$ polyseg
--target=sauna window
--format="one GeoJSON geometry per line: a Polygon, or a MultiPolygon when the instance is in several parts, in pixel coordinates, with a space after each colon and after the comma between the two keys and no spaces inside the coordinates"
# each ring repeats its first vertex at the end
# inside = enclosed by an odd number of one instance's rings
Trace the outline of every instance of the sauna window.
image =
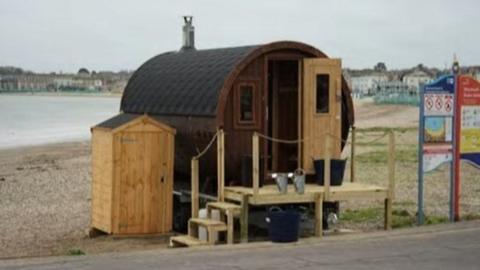
{"type": "Polygon", "coordinates": [[[259,99],[257,88],[258,82],[249,82],[242,82],[237,84],[234,91],[234,124],[235,128],[240,129],[247,129],[258,128],[259,124],[258,117],[258,106],[257,102],[259,99]]]}
{"type": "Polygon", "coordinates": [[[316,112],[319,113],[328,113],[329,111],[329,83],[330,79],[328,74],[317,74],[316,79],[316,112]]]}
{"type": "Polygon", "coordinates": [[[253,86],[251,85],[241,85],[239,89],[240,115],[240,121],[243,122],[251,122],[254,120],[253,101],[253,86]]]}

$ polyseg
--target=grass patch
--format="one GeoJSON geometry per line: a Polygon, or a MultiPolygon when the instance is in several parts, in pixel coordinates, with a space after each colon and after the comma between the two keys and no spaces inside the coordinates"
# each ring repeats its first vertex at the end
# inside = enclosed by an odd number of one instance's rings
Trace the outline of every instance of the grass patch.
{"type": "Polygon", "coordinates": [[[462,220],[467,220],[465,221],[474,220],[480,219],[480,214],[473,214],[469,213],[471,214],[467,214],[461,217],[462,220]]]}
{"type": "Polygon", "coordinates": [[[86,255],[86,254],[83,250],[79,249],[71,249],[67,251],[67,255],[70,256],[77,256],[86,255]]]}
{"type": "MultiPolygon", "coordinates": [[[[384,208],[363,208],[365,209],[351,210],[348,209],[341,213],[339,220],[352,223],[359,223],[372,222],[384,219],[384,208]]],[[[392,228],[401,228],[412,227],[416,225],[416,215],[404,209],[400,208],[396,208],[392,210],[392,228]]],[[[440,216],[427,216],[425,219],[425,224],[428,225],[447,223],[450,220],[446,217],[440,216]]],[[[475,218],[480,218],[480,216],[475,216],[475,218]]]]}
{"type": "MultiPolygon", "coordinates": [[[[376,151],[372,151],[356,155],[354,160],[361,163],[387,163],[388,153],[386,150],[380,151],[374,150],[376,151]]],[[[399,162],[412,163],[416,163],[418,159],[417,152],[416,148],[412,147],[408,147],[407,149],[397,149],[395,152],[395,160],[399,162]]]]}
{"type": "Polygon", "coordinates": [[[372,142],[364,141],[366,142],[356,141],[356,143],[355,143],[357,147],[360,146],[378,147],[385,147],[383,148],[387,147],[387,143],[381,142],[372,142]]]}
{"type": "MultiPolygon", "coordinates": [[[[344,211],[341,215],[341,220],[353,223],[363,223],[371,221],[383,220],[384,216],[384,208],[364,208],[366,209],[352,210],[348,210],[344,211]]],[[[392,227],[397,228],[412,227],[415,223],[415,217],[410,213],[406,210],[402,209],[393,209],[392,212],[392,227]]]]}
{"type": "Polygon", "coordinates": [[[449,218],[448,217],[438,216],[426,216],[425,220],[425,224],[430,225],[440,224],[449,222],[449,218]]]}
{"type": "Polygon", "coordinates": [[[382,209],[378,208],[366,208],[364,209],[354,210],[350,210],[348,209],[340,213],[340,220],[346,221],[348,222],[359,223],[368,221],[377,220],[383,218],[383,213],[382,209]]]}
{"type": "Polygon", "coordinates": [[[419,129],[416,127],[395,127],[391,128],[387,127],[371,127],[369,128],[357,128],[356,131],[359,132],[387,132],[392,131],[396,132],[403,133],[410,131],[416,131],[419,129]]]}

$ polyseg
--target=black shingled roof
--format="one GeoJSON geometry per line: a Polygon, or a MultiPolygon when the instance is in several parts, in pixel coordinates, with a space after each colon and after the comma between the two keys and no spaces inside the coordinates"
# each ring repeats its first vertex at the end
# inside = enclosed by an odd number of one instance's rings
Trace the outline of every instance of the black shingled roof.
{"type": "Polygon", "coordinates": [[[121,109],[124,113],[171,115],[215,116],[219,93],[227,76],[238,62],[259,46],[247,46],[242,47],[202,50],[192,50],[180,52],[170,52],[158,55],[149,60],[134,72],[125,89],[121,103],[121,109]]]}
{"type": "Polygon", "coordinates": [[[122,113],[122,114],[117,115],[96,125],[96,127],[101,127],[110,129],[114,129],[130,121],[142,116],[143,115],[135,114],[122,113]]]}

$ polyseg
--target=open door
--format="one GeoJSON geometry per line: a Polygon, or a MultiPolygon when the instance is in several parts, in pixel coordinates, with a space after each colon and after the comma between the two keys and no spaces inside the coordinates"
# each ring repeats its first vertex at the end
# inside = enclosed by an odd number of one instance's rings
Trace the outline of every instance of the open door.
{"type": "Polygon", "coordinates": [[[303,60],[303,89],[301,127],[301,137],[305,139],[300,150],[302,159],[302,167],[310,174],[315,173],[313,162],[314,159],[323,159],[325,152],[325,144],[327,133],[332,134],[331,141],[331,158],[340,158],[341,150],[341,102],[342,98],[341,85],[341,59],[327,59],[313,58],[303,60]]]}

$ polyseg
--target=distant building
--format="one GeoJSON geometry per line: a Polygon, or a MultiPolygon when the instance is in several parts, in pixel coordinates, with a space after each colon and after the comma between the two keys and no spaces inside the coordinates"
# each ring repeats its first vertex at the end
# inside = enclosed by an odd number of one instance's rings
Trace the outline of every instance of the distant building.
{"type": "Polygon", "coordinates": [[[364,72],[354,73],[350,74],[350,82],[352,93],[355,97],[359,97],[373,95],[376,91],[378,89],[378,85],[389,81],[388,75],[384,72],[371,71],[369,72],[364,72]]]}
{"type": "Polygon", "coordinates": [[[128,71],[111,72],[111,71],[90,71],[85,68],[80,68],[77,73],[70,74],[66,73],[36,73],[11,66],[0,66],[0,92],[13,92],[52,91],[94,91],[123,92],[127,82],[132,74],[132,72],[128,71]]]}
{"type": "Polygon", "coordinates": [[[471,66],[466,68],[461,72],[467,75],[469,75],[476,79],[476,80],[480,80],[480,66],[471,66]]]}
{"type": "Polygon", "coordinates": [[[402,82],[406,84],[411,91],[417,91],[417,93],[420,86],[430,82],[435,78],[434,74],[427,69],[422,66],[423,65],[418,65],[418,66],[411,70],[403,74],[402,78],[402,82]]]}
{"type": "Polygon", "coordinates": [[[402,81],[396,80],[392,81],[388,81],[379,83],[378,86],[376,93],[373,94],[378,95],[383,95],[395,93],[402,94],[410,95],[414,95],[418,94],[418,91],[412,91],[406,83],[402,81]]]}
{"type": "Polygon", "coordinates": [[[54,84],[52,76],[45,74],[38,74],[24,73],[26,74],[3,75],[0,81],[0,90],[5,91],[37,91],[54,90],[54,84]]]}

